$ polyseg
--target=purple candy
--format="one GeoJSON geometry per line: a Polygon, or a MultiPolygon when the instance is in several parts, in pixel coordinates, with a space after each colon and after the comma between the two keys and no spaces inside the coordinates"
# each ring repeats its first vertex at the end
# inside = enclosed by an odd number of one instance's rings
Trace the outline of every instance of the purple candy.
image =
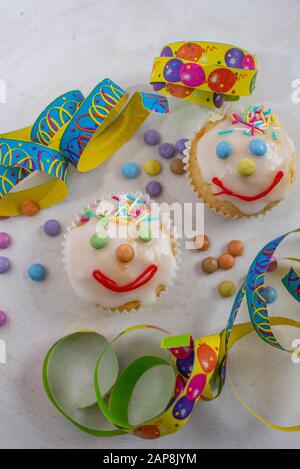
{"type": "Polygon", "coordinates": [[[178,140],[175,145],[176,152],[182,154],[183,156],[183,153],[186,148],[186,144],[188,141],[188,139],[186,138],[182,138],[178,140]]]}
{"type": "Polygon", "coordinates": [[[175,154],[175,148],[173,144],[169,143],[162,143],[159,147],[158,151],[160,156],[167,159],[171,159],[175,154]]]}
{"type": "Polygon", "coordinates": [[[156,145],[162,140],[158,131],[153,129],[148,129],[150,130],[145,131],[143,135],[144,142],[148,145],[156,145]]]}
{"type": "Polygon", "coordinates": [[[5,273],[9,270],[10,266],[10,262],[8,258],[4,257],[0,257],[0,274],[5,273]]]}
{"type": "Polygon", "coordinates": [[[7,320],[7,316],[5,312],[1,311],[0,312],[0,327],[4,325],[5,324],[7,320]]]}
{"type": "Polygon", "coordinates": [[[54,237],[60,234],[61,230],[61,226],[59,222],[56,220],[48,220],[44,225],[44,230],[45,234],[51,237],[54,237]]]}
{"type": "Polygon", "coordinates": [[[160,195],[162,191],[162,187],[160,183],[157,181],[150,181],[146,186],[146,190],[150,197],[156,197],[160,195]]]}
{"type": "Polygon", "coordinates": [[[9,234],[4,232],[3,232],[1,233],[0,234],[0,249],[7,249],[11,242],[11,238],[9,234]]]}

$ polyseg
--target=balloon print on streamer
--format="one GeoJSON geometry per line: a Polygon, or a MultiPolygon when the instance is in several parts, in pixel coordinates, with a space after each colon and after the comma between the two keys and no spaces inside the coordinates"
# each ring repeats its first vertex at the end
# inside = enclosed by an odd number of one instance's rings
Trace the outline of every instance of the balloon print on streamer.
{"type": "Polygon", "coordinates": [[[209,88],[213,91],[219,93],[226,93],[233,87],[237,80],[237,77],[231,70],[227,69],[216,69],[210,74],[207,81],[208,83],[209,88]]]}
{"type": "Polygon", "coordinates": [[[185,63],[180,69],[180,78],[183,84],[190,87],[197,87],[203,84],[204,83],[206,78],[205,73],[203,69],[200,65],[193,63],[185,63]]]}
{"type": "Polygon", "coordinates": [[[245,56],[245,55],[241,49],[237,48],[230,48],[225,54],[225,62],[227,66],[234,68],[243,68],[243,60],[245,56]]]}
{"type": "Polygon", "coordinates": [[[180,80],[180,69],[182,65],[182,61],[178,59],[170,59],[165,66],[163,72],[165,80],[172,83],[175,82],[179,82],[180,80]]]}
{"type": "Polygon", "coordinates": [[[188,42],[188,43],[183,44],[178,50],[176,55],[177,57],[195,62],[199,61],[199,60],[203,54],[204,50],[201,46],[195,43],[188,42]]]}

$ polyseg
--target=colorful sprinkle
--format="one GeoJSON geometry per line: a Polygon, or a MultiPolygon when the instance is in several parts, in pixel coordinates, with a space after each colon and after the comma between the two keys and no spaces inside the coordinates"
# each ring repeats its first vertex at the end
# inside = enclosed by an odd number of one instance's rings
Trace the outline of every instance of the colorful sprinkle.
{"type": "Polygon", "coordinates": [[[271,108],[266,109],[265,111],[264,106],[250,106],[244,111],[243,115],[239,113],[234,113],[232,116],[232,125],[240,124],[247,128],[246,134],[254,136],[255,132],[263,133],[269,128],[271,124],[274,124],[280,128],[280,124],[278,118],[275,113],[273,113],[271,108]]]}

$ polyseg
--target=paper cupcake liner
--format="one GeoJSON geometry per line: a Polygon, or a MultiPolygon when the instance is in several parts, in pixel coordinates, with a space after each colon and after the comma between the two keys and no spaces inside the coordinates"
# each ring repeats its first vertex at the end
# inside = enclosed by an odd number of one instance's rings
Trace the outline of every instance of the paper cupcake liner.
{"type": "MultiPolygon", "coordinates": [[[[208,123],[212,122],[216,122],[223,119],[232,109],[232,105],[228,105],[221,110],[216,112],[212,112],[207,118],[203,118],[197,130],[193,131],[191,136],[186,143],[186,148],[183,153],[184,155],[183,161],[184,165],[185,175],[187,178],[192,189],[208,208],[215,213],[229,219],[236,220],[264,216],[279,204],[282,200],[275,201],[270,203],[261,211],[255,214],[245,214],[232,204],[234,210],[240,212],[236,214],[224,213],[223,208],[215,205],[211,200],[211,196],[207,197],[202,189],[195,184],[192,176],[192,172],[190,169],[190,160],[192,144],[199,132],[205,128],[208,123]]],[[[292,167],[296,165],[296,155],[293,155],[291,163],[292,167]]],[[[292,184],[295,181],[291,181],[292,184]]]]}
{"type": "MultiPolygon", "coordinates": [[[[94,304],[104,312],[108,312],[112,314],[132,313],[146,309],[156,303],[162,296],[168,292],[169,288],[173,286],[175,280],[180,267],[181,259],[181,251],[176,230],[170,218],[167,228],[170,230],[170,238],[174,244],[175,250],[174,256],[176,261],[173,276],[169,280],[169,285],[162,285],[164,289],[160,291],[155,302],[150,305],[145,305],[141,304],[137,307],[125,308],[123,306],[116,308],[111,308],[103,306],[99,304],[94,304]]],[[[64,236],[64,240],[62,246],[62,256],[64,269],[67,273],[66,262],[66,245],[69,234],[80,225],[86,209],[94,208],[100,203],[108,200],[114,195],[123,195],[135,197],[140,196],[149,203],[159,204],[151,199],[148,194],[144,194],[140,191],[134,192],[128,191],[130,192],[116,193],[114,192],[104,196],[96,197],[93,202],[91,202],[86,206],[82,208],[67,227],[64,236]]]]}

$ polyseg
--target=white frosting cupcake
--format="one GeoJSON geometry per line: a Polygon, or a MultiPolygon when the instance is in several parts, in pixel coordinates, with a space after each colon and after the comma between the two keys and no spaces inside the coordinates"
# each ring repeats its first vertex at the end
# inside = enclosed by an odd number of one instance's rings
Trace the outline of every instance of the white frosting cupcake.
{"type": "Polygon", "coordinates": [[[64,255],[66,268],[74,291],[82,300],[113,310],[126,311],[153,304],[159,295],[173,283],[178,267],[178,260],[176,256],[176,244],[168,216],[161,217],[161,213],[158,205],[142,194],[117,194],[92,204],[72,225],[66,236],[64,255]]]}
{"type": "Polygon", "coordinates": [[[281,127],[277,117],[270,109],[265,109],[260,106],[251,106],[243,112],[223,116],[219,120],[207,123],[197,134],[190,144],[186,159],[188,173],[194,188],[207,204],[218,212],[231,217],[242,217],[260,214],[270,209],[286,196],[295,178],[295,148],[293,143],[281,127]]]}

